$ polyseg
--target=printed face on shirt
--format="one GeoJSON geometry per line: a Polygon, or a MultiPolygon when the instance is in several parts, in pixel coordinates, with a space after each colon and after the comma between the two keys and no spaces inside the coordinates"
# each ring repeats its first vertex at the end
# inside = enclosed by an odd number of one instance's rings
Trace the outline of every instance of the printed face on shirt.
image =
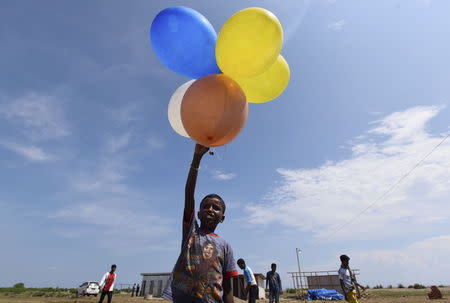
{"type": "Polygon", "coordinates": [[[206,259],[210,259],[214,254],[215,248],[213,244],[207,241],[203,247],[203,252],[202,250],[203,258],[206,259]]]}

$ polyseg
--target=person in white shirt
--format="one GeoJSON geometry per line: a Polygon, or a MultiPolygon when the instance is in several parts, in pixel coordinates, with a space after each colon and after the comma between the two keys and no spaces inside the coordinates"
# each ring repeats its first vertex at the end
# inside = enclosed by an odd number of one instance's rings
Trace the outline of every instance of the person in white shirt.
{"type": "Polygon", "coordinates": [[[100,298],[99,303],[103,302],[105,296],[108,296],[108,300],[107,303],[111,303],[114,288],[114,284],[117,276],[115,272],[117,265],[113,264],[110,271],[104,274],[101,280],[100,285],[100,289],[102,289],[102,292],[100,298]]]}
{"type": "Polygon", "coordinates": [[[349,267],[349,262],[350,258],[346,255],[341,255],[340,258],[341,262],[341,266],[338,271],[340,282],[346,301],[350,303],[358,303],[356,296],[356,287],[359,287],[365,290],[363,286],[356,282],[356,280],[349,267]]]}
{"type": "Polygon", "coordinates": [[[251,303],[256,303],[256,299],[258,298],[258,287],[253,273],[250,267],[246,266],[245,262],[242,258],[237,261],[238,266],[242,269],[244,273],[244,277],[247,284],[245,291],[245,295],[249,294],[248,295],[248,302],[251,303]]]}

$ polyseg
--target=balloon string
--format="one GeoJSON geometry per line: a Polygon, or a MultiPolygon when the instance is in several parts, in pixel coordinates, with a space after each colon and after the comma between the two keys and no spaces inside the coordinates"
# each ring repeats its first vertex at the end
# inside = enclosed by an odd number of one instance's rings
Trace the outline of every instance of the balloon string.
{"type": "Polygon", "coordinates": [[[209,152],[210,155],[212,156],[216,155],[218,159],[222,161],[224,160],[227,153],[227,145],[225,145],[224,148],[224,152],[222,158],[215,148],[211,148],[209,152]]]}

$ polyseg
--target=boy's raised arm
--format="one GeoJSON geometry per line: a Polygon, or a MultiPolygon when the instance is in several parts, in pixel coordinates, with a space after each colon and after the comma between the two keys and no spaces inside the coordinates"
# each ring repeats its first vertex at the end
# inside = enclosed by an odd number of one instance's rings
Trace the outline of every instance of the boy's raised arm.
{"type": "Polygon", "coordinates": [[[189,222],[192,218],[195,206],[195,200],[194,196],[198,171],[201,160],[203,156],[209,149],[209,148],[201,145],[197,143],[195,147],[195,150],[193,158],[186,183],[185,190],[185,197],[184,218],[184,222],[189,222]]]}

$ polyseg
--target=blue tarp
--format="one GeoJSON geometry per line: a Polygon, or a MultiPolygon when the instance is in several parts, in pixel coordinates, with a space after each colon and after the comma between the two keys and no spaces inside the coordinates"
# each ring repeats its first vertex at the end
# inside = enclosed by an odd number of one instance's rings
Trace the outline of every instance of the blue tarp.
{"type": "Polygon", "coordinates": [[[307,300],[343,300],[344,296],[333,289],[327,289],[321,288],[323,289],[309,289],[307,295],[307,300]]]}

